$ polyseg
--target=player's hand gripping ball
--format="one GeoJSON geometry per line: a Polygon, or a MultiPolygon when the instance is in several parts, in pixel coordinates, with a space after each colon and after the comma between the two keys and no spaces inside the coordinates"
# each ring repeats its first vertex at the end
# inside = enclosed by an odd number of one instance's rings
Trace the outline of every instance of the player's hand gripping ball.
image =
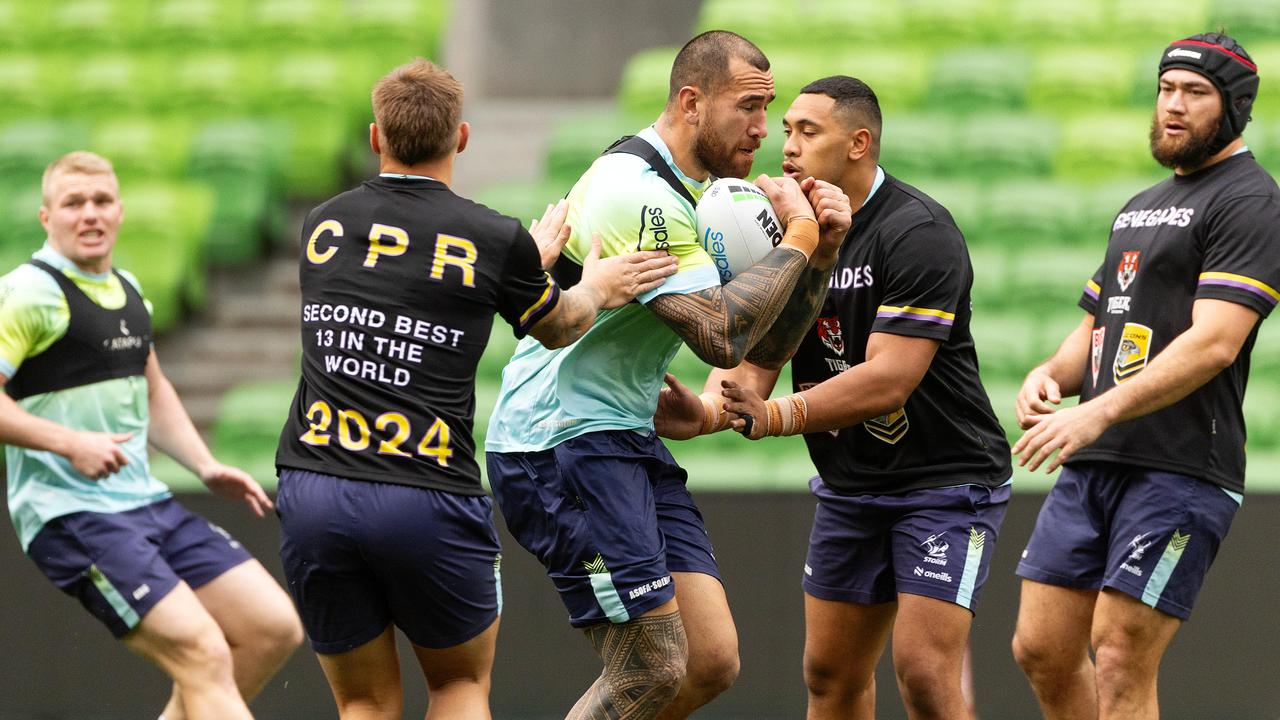
{"type": "Polygon", "coordinates": [[[700,243],[715,262],[722,284],[729,282],[733,277],[760,260],[777,246],[783,237],[783,229],[767,196],[751,182],[735,178],[723,178],[716,181],[705,191],[697,205],[697,225],[700,243]]]}

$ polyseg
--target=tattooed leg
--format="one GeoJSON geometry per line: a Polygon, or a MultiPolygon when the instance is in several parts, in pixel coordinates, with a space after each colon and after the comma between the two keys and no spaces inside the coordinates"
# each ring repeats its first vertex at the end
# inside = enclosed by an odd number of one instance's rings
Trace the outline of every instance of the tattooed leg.
{"type": "Polygon", "coordinates": [[[621,624],[606,623],[588,628],[586,634],[604,663],[604,671],[567,715],[565,720],[647,720],[655,717],[676,695],[684,677],[688,654],[687,640],[679,611],[668,614],[644,616],[621,624]]]}

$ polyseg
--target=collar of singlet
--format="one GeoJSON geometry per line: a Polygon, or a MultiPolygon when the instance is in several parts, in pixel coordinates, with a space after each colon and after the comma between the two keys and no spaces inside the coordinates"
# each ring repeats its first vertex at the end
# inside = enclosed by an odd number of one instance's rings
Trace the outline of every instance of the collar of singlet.
{"type": "Polygon", "coordinates": [[[406,180],[423,180],[436,181],[436,179],[426,176],[412,174],[396,173],[380,173],[379,177],[384,178],[406,180]]]}
{"type": "Polygon", "coordinates": [[[105,281],[111,277],[111,272],[97,273],[87,272],[81,269],[72,261],[60,253],[46,240],[41,249],[33,253],[33,258],[44,262],[61,272],[69,271],[87,279],[97,281],[105,281]]]}
{"type": "Polygon", "coordinates": [[[1248,146],[1243,146],[1232,154],[1232,156],[1238,155],[1249,151],[1248,146]]]}

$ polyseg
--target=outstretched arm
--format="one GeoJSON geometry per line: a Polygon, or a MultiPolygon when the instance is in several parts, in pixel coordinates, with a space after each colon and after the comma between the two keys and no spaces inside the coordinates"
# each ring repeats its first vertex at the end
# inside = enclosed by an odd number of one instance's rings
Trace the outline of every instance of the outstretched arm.
{"type": "Polygon", "coordinates": [[[261,486],[242,470],[222,464],[215,459],[195,428],[172,385],[161,370],[155,351],[151,350],[144,373],[148,382],[150,423],[148,433],[149,443],[193,472],[214,493],[230,499],[243,501],[256,516],[261,517],[274,506],[261,486]]]}

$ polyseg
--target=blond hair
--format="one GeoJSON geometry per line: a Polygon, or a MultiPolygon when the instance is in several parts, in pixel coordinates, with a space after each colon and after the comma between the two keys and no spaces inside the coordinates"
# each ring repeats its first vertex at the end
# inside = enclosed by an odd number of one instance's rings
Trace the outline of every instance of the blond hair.
{"type": "Polygon", "coordinates": [[[456,132],[460,123],[463,89],[461,84],[446,70],[423,58],[416,58],[409,63],[397,67],[377,82],[372,91],[372,105],[383,151],[402,164],[411,165],[441,157],[455,150],[456,132]]]}
{"type": "Polygon", "coordinates": [[[66,154],[56,159],[45,169],[42,179],[42,202],[48,208],[51,199],[50,195],[52,182],[54,177],[61,174],[114,175],[114,169],[110,161],[95,153],[87,151],[75,151],[66,154]]]}

